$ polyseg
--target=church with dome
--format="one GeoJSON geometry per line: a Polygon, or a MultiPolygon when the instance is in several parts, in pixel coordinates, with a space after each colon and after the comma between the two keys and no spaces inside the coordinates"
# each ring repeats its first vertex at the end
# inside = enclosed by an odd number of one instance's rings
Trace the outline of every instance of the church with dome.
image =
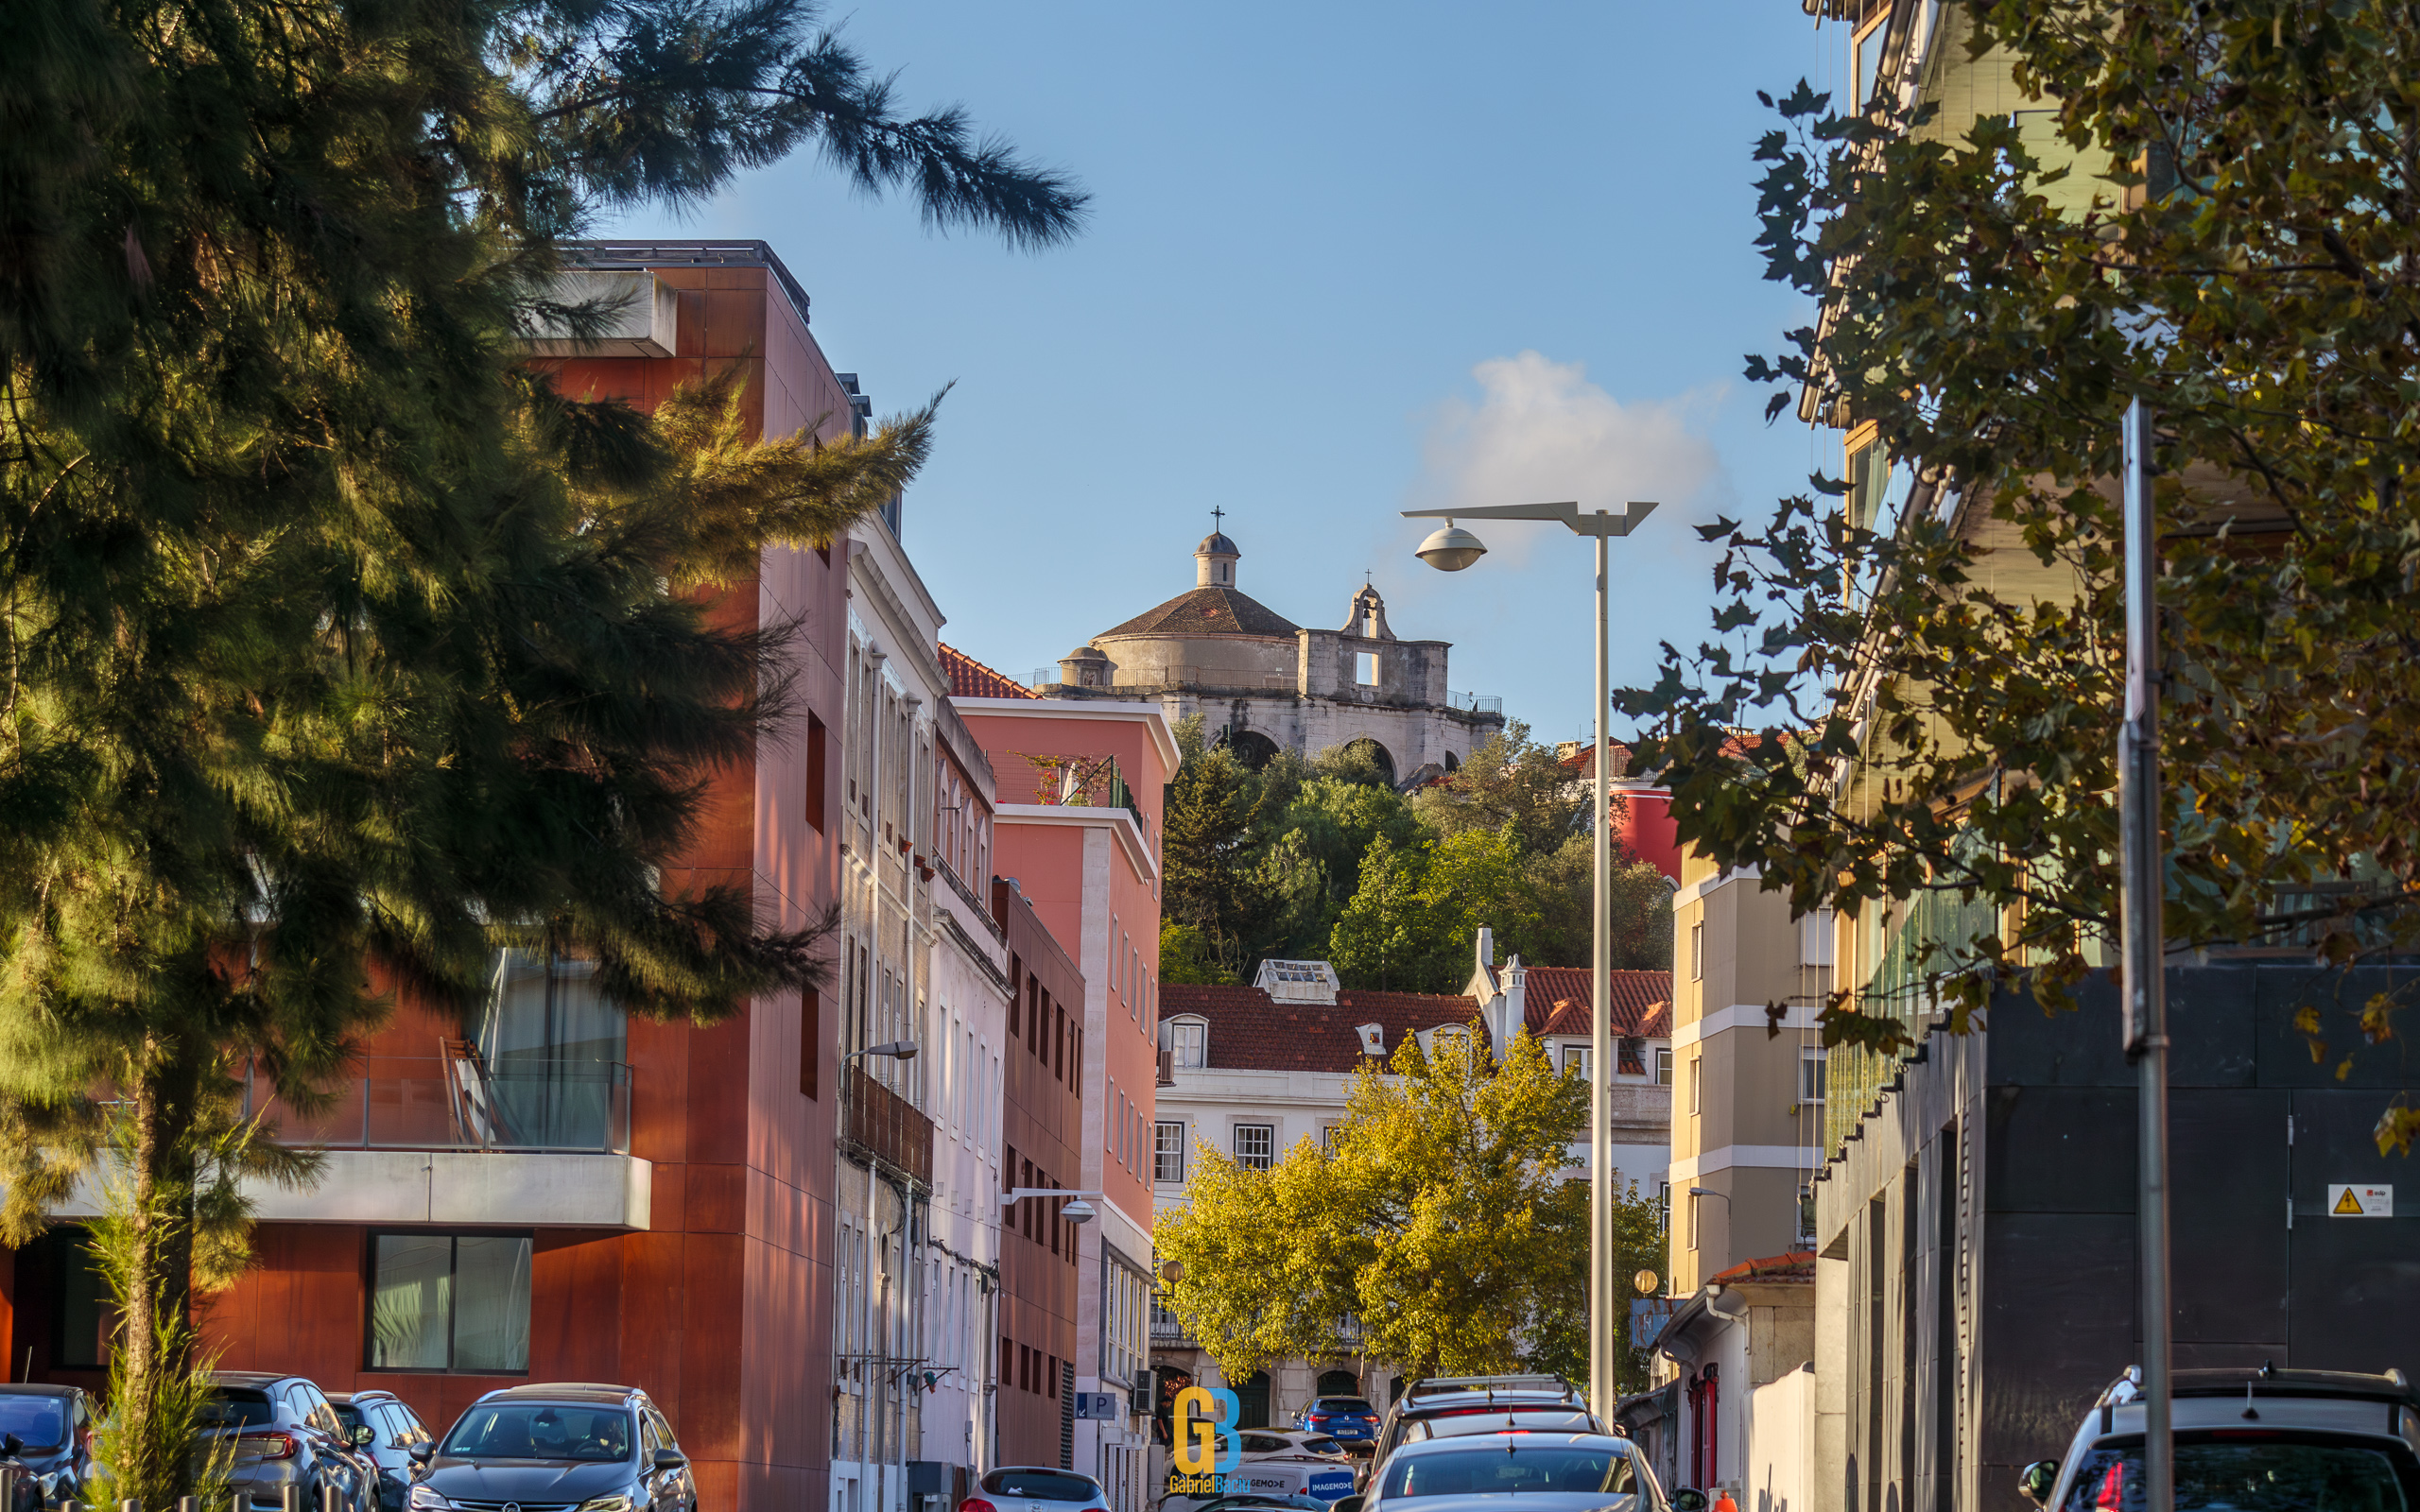
{"type": "Polygon", "coordinates": [[[1304,628],[1241,592],[1236,583],[1240,548],[1219,529],[1197,546],[1195,587],[1093,638],[1060,662],[1057,683],[1038,682],[1033,691],[1046,697],[1155,701],[1171,721],[1202,714],[1205,735],[1257,766],[1282,749],[1308,756],[1334,747],[1363,747],[1392,782],[1407,787],[1457,768],[1472,749],[1503,728],[1500,701],[1448,692],[1446,642],[1402,640],[1390,628],[1380,593],[1367,582],[1352,596],[1343,626],[1337,629],[1304,628]]]}

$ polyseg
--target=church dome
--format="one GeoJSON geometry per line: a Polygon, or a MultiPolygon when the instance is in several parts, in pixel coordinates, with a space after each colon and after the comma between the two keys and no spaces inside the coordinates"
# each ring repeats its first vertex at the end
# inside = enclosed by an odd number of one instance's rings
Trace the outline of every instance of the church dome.
{"type": "Polygon", "coordinates": [[[1196,549],[1196,556],[1212,555],[1240,556],[1239,550],[1232,539],[1221,532],[1216,531],[1204,538],[1196,549]]]}
{"type": "Polygon", "coordinates": [[[1293,638],[1300,627],[1236,589],[1213,586],[1199,587],[1167,601],[1096,637],[1096,641],[1132,636],[1214,637],[1232,636],[1293,638]]]}

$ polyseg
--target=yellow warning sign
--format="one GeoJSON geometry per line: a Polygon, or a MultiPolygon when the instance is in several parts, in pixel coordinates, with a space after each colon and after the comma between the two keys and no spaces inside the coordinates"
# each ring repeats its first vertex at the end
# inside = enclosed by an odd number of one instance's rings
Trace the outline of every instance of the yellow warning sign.
{"type": "Polygon", "coordinates": [[[2327,1211],[2330,1216],[2380,1219],[2394,1217],[2393,1186],[2384,1184],[2331,1184],[2327,1188],[2327,1211]]]}

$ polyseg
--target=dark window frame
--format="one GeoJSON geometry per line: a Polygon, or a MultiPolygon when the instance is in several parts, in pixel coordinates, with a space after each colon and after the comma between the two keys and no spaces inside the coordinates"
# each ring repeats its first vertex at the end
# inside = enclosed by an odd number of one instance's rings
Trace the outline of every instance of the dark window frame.
{"type": "MultiPolygon", "coordinates": [[[[366,1229],[362,1256],[363,1297],[360,1370],[369,1373],[431,1377],[445,1376],[527,1378],[532,1372],[527,1362],[520,1370],[498,1368],[459,1369],[451,1364],[454,1353],[454,1316],[449,1313],[445,1333],[448,1365],[441,1367],[373,1365],[378,1240],[383,1237],[446,1238],[454,1242],[465,1238],[527,1239],[531,1245],[530,1303],[534,1314],[536,1240],[534,1228],[426,1227],[387,1225],[366,1229]]],[[[459,1303],[449,1292],[449,1309],[459,1303]]],[[[535,1327],[532,1321],[533,1353],[535,1327]]]]}

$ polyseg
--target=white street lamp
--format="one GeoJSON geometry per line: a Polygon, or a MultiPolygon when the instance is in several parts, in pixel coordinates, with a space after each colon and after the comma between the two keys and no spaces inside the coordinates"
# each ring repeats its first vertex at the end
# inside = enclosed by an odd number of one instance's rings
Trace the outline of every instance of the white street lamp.
{"type": "Polygon", "coordinates": [[[1476,536],[1453,524],[1457,518],[1553,522],[1596,541],[1595,750],[1593,755],[1594,882],[1592,970],[1590,1308],[1590,1403],[1599,1418],[1610,1421],[1616,1397],[1615,1366],[1622,1349],[1623,1328],[1615,1312],[1623,1298],[1614,1274],[1615,1258],[1609,1082],[1614,1059],[1610,1018],[1610,848],[1606,748],[1610,697],[1608,607],[1610,539],[1627,536],[1658,506],[1652,502],[1631,502],[1623,512],[1582,511],[1576,500],[1543,504],[1404,511],[1406,518],[1445,518],[1448,525],[1428,537],[1415,554],[1441,571],[1461,571],[1487,550],[1476,536]]]}
{"type": "Polygon", "coordinates": [[[1002,1194],[1000,1199],[1003,1209],[1011,1208],[1017,1201],[1028,1198],[1069,1198],[1058,1215],[1072,1224],[1081,1224],[1096,1216],[1096,1210],[1085,1198],[1098,1198],[1104,1195],[1099,1192],[1076,1192],[1064,1189],[1015,1188],[1002,1194]]]}

